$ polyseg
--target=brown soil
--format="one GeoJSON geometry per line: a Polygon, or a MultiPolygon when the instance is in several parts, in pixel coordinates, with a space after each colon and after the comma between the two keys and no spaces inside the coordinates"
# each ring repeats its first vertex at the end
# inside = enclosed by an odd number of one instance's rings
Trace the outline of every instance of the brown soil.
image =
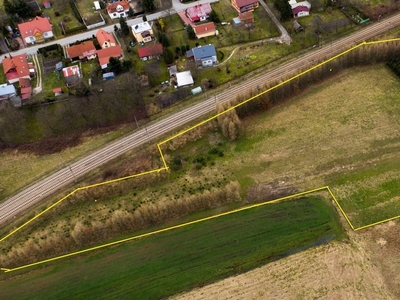
{"type": "Polygon", "coordinates": [[[350,232],[350,241],[342,242],[332,242],[326,245],[316,247],[269,264],[241,275],[235,276],[201,288],[196,289],[187,293],[171,297],[175,299],[310,299],[400,299],[400,260],[398,248],[400,235],[398,230],[400,226],[392,222],[361,232],[350,232]]]}

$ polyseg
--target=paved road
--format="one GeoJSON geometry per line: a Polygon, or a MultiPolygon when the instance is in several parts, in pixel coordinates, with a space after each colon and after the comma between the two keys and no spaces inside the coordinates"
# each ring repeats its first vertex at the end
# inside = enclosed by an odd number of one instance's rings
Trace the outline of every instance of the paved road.
{"type": "MultiPolygon", "coordinates": [[[[92,37],[96,33],[99,28],[98,28],[79,34],[62,38],[49,42],[45,44],[41,44],[27,47],[11,53],[13,55],[19,55],[25,53],[29,55],[37,54],[38,49],[43,47],[45,45],[59,44],[63,46],[74,43],[78,40],[83,40],[92,37]]],[[[154,13],[155,14],[146,15],[148,21],[155,20],[161,17],[165,17],[170,13],[172,14],[184,10],[185,8],[193,5],[193,3],[187,4],[180,3],[180,0],[173,0],[173,8],[169,12],[165,11],[154,13]]],[[[143,22],[142,16],[139,16],[138,18],[127,20],[128,25],[131,26],[143,22]]],[[[196,4],[217,2],[220,0],[200,0],[195,2],[196,4]]],[[[114,24],[101,28],[107,31],[112,32],[114,31],[114,24]]],[[[8,56],[7,52],[6,54],[0,55],[1,62],[4,58],[4,56],[8,56]]],[[[119,24],[116,25],[119,27],[119,24]]],[[[62,1],[64,0],[57,0],[62,1]]]]}
{"type": "Polygon", "coordinates": [[[12,216],[28,208],[59,189],[60,188],[74,181],[74,176],[78,177],[85,174],[91,170],[117,157],[125,152],[178,128],[184,124],[215,110],[216,101],[225,102],[230,100],[247,90],[261,87],[267,82],[273,81],[290,76],[313,63],[323,60],[359,43],[382,33],[393,27],[400,25],[400,14],[397,14],[387,19],[364,28],[344,38],[340,39],[320,48],[316,48],[299,58],[278,67],[272,70],[267,70],[261,75],[243,81],[239,84],[231,87],[216,96],[182,110],[154,123],[110,144],[65,168],[53,174],[24,190],[0,204],[0,223],[4,222],[12,216]]]}

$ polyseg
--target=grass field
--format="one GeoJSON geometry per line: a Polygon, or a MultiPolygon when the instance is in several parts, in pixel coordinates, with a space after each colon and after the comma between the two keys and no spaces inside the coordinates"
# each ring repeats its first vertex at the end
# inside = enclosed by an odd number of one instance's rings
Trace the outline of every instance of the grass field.
{"type": "Polygon", "coordinates": [[[137,299],[160,299],[191,288],[213,282],[225,277],[252,269],[258,266],[312,246],[324,243],[334,238],[340,238],[344,235],[338,221],[338,216],[331,203],[319,196],[310,196],[250,209],[152,236],[109,249],[105,249],[89,257],[81,257],[52,267],[48,266],[16,278],[0,282],[1,297],[19,299],[71,299],[97,299],[99,295],[107,298],[121,296],[137,299]]]}

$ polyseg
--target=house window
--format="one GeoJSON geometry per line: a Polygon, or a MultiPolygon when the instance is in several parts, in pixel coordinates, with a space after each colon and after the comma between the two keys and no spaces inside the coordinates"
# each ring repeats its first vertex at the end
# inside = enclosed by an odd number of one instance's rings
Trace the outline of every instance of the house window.
{"type": "Polygon", "coordinates": [[[113,13],[113,16],[116,17],[117,15],[117,13],[113,13]]]}

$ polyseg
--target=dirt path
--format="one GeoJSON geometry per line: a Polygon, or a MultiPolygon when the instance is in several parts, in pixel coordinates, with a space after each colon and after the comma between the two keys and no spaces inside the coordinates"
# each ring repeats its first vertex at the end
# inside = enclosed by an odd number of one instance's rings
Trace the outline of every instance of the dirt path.
{"type": "Polygon", "coordinates": [[[396,299],[396,297],[389,291],[383,275],[378,267],[371,263],[371,252],[366,250],[364,237],[352,232],[351,242],[334,242],[301,252],[238,276],[232,277],[204,287],[170,298],[175,300],[194,299],[284,299],[388,299],[396,299]]]}
{"type": "Polygon", "coordinates": [[[42,70],[41,65],[38,58],[36,54],[34,54],[33,56],[32,54],[32,59],[36,67],[37,84],[35,88],[33,90],[33,95],[35,95],[41,92],[42,90],[42,70]]]}

